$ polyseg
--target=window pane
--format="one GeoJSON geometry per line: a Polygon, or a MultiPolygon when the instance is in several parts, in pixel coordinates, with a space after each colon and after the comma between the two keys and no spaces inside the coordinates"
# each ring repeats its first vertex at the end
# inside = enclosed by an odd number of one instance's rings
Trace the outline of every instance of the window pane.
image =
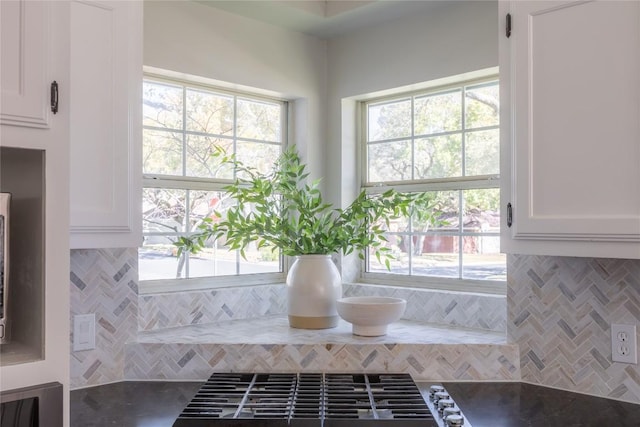
{"type": "Polygon", "coordinates": [[[429,276],[455,278],[459,278],[459,236],[451,235],[430,234],[424,235],[414,236],[414,249],[412,261],[412,274],[418,276],[429,276]]]}
{"type": "Polygon", "coordinates": [[[149,126],[176,129],[182,129],[182,105],[183,101],[182,96],[183,92],[181,87],[174,86],[147,81],[143,82],[143,126],[149,126]]]}
{"type": "Polygon", "coordinates": [[[180,233],[184,232],[184,225],[186,218],[186,190],[146,188],[143,191],[143,231],[146,233],[150,232],[165,233],[180,233]]]}
{"type": "Polygon", "coordinates": [[[153,174],[182,175],[182,133],[177,132],[143,129],[143,172],[153,174]]]}
{"type": "Polygon", "coordinates": [[[236,275],[237,271],[237,251],[230,251],[225,247],[221,247],[220,242],[208,242],[203,250],[197,254],[189,256],[189,278],[200,277],[208,277],[236,275]]]}
{"type": "Polygon", "coordinates": [[[407,137],[411,136],[411,102],[409,98],[405,100],[396,101],[383,104],[371,105],[368,108],[368,141],[376,141],[390,139],[407,137]]]}
{"type": "Polygon", "coordinates": [[[436,133],[460,130],[462,125],[461,119],[462,113],[461,90],[448,93],[426,96],[415,98],[414,105],[415,135],[426,135],[436,133]]]}
{"type": "Polygon", "coordinates": [[[201,224],[203,219],[210,217],[216,222],[217,218],[214,213],[216,211],[223,213],[230,204],[234,204],[233,200],[227,193],[216,191],[200,191],[190,190],[189,193],[190,210],[189,223],[189,231],[197,231],[197,227],[201,224]]]}
{"type": "Polygon", "coordinates": [[[382,219],[377,222],[376,225],[386,232],[398,233],[409,232],[409,222],[408,218],[404,217],[397,218],[388,218],[389,223],[387,227],[386,220],[382,219]]]}
{"type": "Polygon", "coordinates": [[[474,128],[488,126],[497,126],[499,123],[499,87],[497,83],[493,83],[490,85],[486,85],[467,88],[465,101],[466,111],[465,119],[467,128],[474,128]]]}
{"type": "Polygon", "coordinates": [[[465,236],[463,260],[463,278],[467,279],[484,280],[506,280],[506,255],[500,253],[500,246],[499,237],[495,236],[465,236]]]}
{"type": "Polygon", "coordinates": [[[268,144],[252,142],[239,142],[237,144],[237,150],[236,155],[237,159],[246,165],[256,168],[260,173],[267,173],[272,170],[274,164],[280,155],[281,151],[281,145],[268,144]]]}
{"type": "Polygon", "coordinates": [[[187,130],[204,133],[233,136],[233,97],[213,93],[199,90],[187,89],[186,94],[186,126],[187,130]]]}
{"type": "Polygon", "coordinates": [[[449,232],[454,231],[458,232],[460,230],[459,219],[459,209],[460,211],[459,195],[459,191],[442,191],[436,193],[434,210],[434,214],[438,222],[437,224],[433,225],[416,221],[414,223],[414,231],[419,232],[436,231],[441,232],[445,231],[449,232]]]}
{"type": "Polygon", "coordinates": [[[368,146],[368,180],[372,182],[378,182],[408,180],[412,179],[411,173],[412,157],[410,141],[398,141],[396,142],[372,144],[368,146]]]}
{"type": "Polygon", "coordinates": [[[465,176],[495,174],[499,174],[499,129],[469,132],[466,134],[465,151],[465,176]]]}
{"type": "Polygon", "coordinates": [[[252,100],[237,99],[237,136],[243,138],[262,140],[274,142],[279,142],[282,140],[281,129],[281,109],[280,105],[252,100]]]}
{"type": "Polygon", "coordinates": [[[479,189],[477,190],[468,190],[463,192],[464,198],[464,215],[463,219],[464,225],[464,230],[470,232],[487,233],[491,232],[500,233],[500,198],[499,189],[479,189]]]}
{"type": "Polygon", "coordinates": [[[233,141],[229,139],[223,139],[214,137],[187,135],[186,153],[187,157],[186,162],[186,175],[189,176],[207,178],[216,178],[229,179],[233,178],[233,168],[226,164],[221,164],[219,157],[213,156],[216,151],[216,147],[221,147],[228,153],[233,153],[233,141]]]}
{"type": "Polygon", "coordinates": [[[426,179],[456,177],[461,176],[462,171],[461,166],[462,147],[460,134],[449,135],[417,140],[415,146],[415,179],[426,179]]]}
{"type": "Polygon", "coordinates": [[[139,250],[139,280],[146,280],[173,279],[184,277],[184,262],[180,260],[176,257],[176,249],[173,242],[176,238],[163,236],[145,236],[143,245],[139,250]]]}
{"type": "Polygon", "coordinates": [[[381,257],[381,262],[379,262],[373,252],[370,250],[368,259],[369,263],[367,271],[371,272],[399,274],[408,275],[409,271],[410,245],[410,239],[408,235],[403,235],[390,233],[385,236],[388,241],[384,246],[392,250],[391,252],[395,259],[389,261],[391,269],[387,270],[384,257],[381,257]]]}
{"type": "Polygon", "coordinates": [[[271,247],[265,247],[258,249],[253,245],[250,245],[245,251],[246,259],[240,257],[239,262],[240,274],[246,274],[269,273],[281,271],[280,264],[280,252],[277,250],[273,251],[271,247]]]}
{"type": "MultiPolygon", "coordinates": [[[[281,268],[279,251],[272,252],[270,248],[257,249],[257,244],[250,244],[245,250],[246,260],[239,255],[239,251],[230,251],[224,242],[226,238],[222,237],[215,242],[209,241],[204,249],[196,255],[190,255],[189,264],[189,277],[224,276],[242,274],[251,274],[267,272],[281,272],[281,268]]],[[[215,209],[224,217],[231,206],[235,206],[235,200],[223,192],[191,191],[192,211],[191,223],[195,226],[205,217],[212,215],[215,209]]]]}

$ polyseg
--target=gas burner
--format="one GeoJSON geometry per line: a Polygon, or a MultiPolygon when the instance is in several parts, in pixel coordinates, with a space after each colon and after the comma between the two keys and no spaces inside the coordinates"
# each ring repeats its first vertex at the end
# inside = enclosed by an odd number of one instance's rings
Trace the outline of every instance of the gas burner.
{"type": "Polygon", "coordinates": [[[386,426],[392,423],[404,427],[436,427],[442,425],[435,417],[409,374],[296,374],[214,373],[201,388],[174,423],[172,427],[195,427],[214,426],[255,427],[259,426],[330,427],[386,426]]]}

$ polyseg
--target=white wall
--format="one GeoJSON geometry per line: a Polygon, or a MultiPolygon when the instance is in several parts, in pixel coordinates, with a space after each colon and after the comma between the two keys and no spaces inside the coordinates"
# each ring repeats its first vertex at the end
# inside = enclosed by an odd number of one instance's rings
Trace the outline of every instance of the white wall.
{"type": "Polygon", "coordinates": [[[359,183],[355,169],[356,159],[355,136],[354,132],[355,108],[354,98],[375,92],[401,87],[415,85],[437,79],[498,66],[498,13],[496,1],[450,1],[439,3],[425,13],[371,27],[330,40],[328,44],[328,134],[326,186],[332,190],[330,201],[336,203],[349,204],[359,183]]]}
{"type": "Polygon", "coordinates": [[[293,99],[293,129],[289,140],[297,144],[314,177],[322,176],[326,135],[326,42],[322,40],[222,11],[218,9],[193,2],[173,1],[145,1],[144,18],[144,65],[207,78],[240,86],[262,89],[271,94],[293,99]]]}

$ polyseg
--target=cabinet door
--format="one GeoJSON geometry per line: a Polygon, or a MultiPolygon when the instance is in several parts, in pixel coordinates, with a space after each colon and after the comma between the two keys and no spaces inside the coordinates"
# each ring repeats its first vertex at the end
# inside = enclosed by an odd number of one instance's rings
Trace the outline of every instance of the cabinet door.
{"type": "Polygon", "coordinates": [[[41,128],[48,128],[50,115],[49,97],[50,93],[49,64],[48,56],[50,52],[48,43],[50,4],[42,1],[12,0],[2,1],[0,3],[0,124],[41,128]]]}
{"type": "Polygon", "coordinates": [[[558,246],[546,245],[546,249],[534,251],[568,255],[602,255],[640,258],[640,123],[640,2],[595,1],[591,2],[515,2],[509,4],[513,24],[511,37],[502,43],[509,52],[502,57],[501,74],[504,68],[510,88],[503,94],[510,97],[511,133],[505,137],[510,140],[511,193],[509,199],[513,207],[513,223],[510,238],[549,241],[582,242],[582,246],[567,246],[558,252],[558,246]],[[603,251],[585,249],[585,242],[610,242],[623,244],[621,252],[612,246],[603,251]]]}
{"type": "Polygon", "coordinates": [[[123,247],[138,247],[141,242],[140,222],[141,186],[140,182],[142,51],[142,2],[118,1],[72,1],[71,6],[71,185],[71,248],[123,247]]]}
{"type": "MultiPolygon", "coordinates": [[[[50,115],[46,126],[2,122],[0,129],[0,146],[3,150],[0,168],[0,189],[5,188],[12,192],[12,238],[9,244],[13,269],[12,289],[17,292],[10,304],[13,308],[12,340],[0,347],[0,390],[4,391],[51,382],[62,383],[65,403],[69,401],[70,357],[68,341],[69,331],[69,186],[69,5],[67,1],[50,1],[36,2],[28,0],[21,4],[26,31],[38,33],[45,28],[47,51],[38,51],[39,58],[51,77],[59,83],[60,91],[59,113],[50,115]],[[27,25],[32,11],[48,18],[34,27],[27,25]]],[[[6,71],[5,47],[18,41],[5,38],[6,24],[16,24],[5,13],[9,4],[14,8],[19,2],[0,0],[2,31],[2,73],[6,71]]],[[[69,426],[69,404],[64,407],[64,425],[69,426]]],[[[28,79],[21,79],[22,87],[27,94],[28,79]]],[[[21,45],[24,55],[30,55],[28,45],[21,45]]],[[[23,55],[25,73],[30,61],[23,55]]],[[[48,106],[48,81],[44,103],[48,106]]],[[[2,75],[3,91],[6,79],[2,75]]]]}

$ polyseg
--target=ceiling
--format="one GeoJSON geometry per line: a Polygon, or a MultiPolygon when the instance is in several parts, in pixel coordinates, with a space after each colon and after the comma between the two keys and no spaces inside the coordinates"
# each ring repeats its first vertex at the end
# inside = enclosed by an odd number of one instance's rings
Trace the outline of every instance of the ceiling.
{"type": "Polygon", "coordinates": [[[197,2],[203,4],[291,30],[301,32],[321,38],[332,38],[365,27],[419,13],[424,13],[454,2],[451,0],[368,0],[308,0],[286,1],[262,0],[200,0],[197,2]]]}

